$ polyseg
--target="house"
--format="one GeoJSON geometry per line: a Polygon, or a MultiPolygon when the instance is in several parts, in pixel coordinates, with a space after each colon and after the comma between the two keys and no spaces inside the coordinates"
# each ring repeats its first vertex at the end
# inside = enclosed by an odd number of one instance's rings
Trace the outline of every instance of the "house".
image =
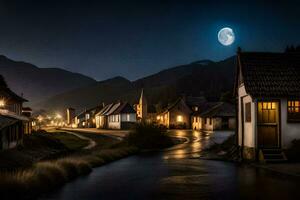
{"type": "Polygon", "coordinates": [[[76,116],[74,121],[75,121],[77,127],[82,128],[95,128],[96,126],[96,115],[103,107],[103,105],[99,106],[97,106],[84,111],[80,113],[80,114],[76,116]]]}
{"type": "Polygon", "coordinates": [[[174,103],[169,106],[161,113],[157,115],[157,123],[168,128],[189,128],[190,126],[190,116],[192,112],[190,108],[186,103],[185,99],[183,97],[179,97],[174,103]]]}
{"type": "Polygon", "coordinates": [[[6,149],[13,148],[23,143],[24,127],[30,123],[28,118],[22,115],[22,111],[23,103],[27,101],[27,100],[20,96],[19,96],[9,89],[3,77],[0,75],[0,149],[6,149]]]}
{"type": "Polygon", "coordinates": [[[86,126],[86,111],[84,111],[80,113],[76,116],[74,122],[75,120],[75,126],[78,128],[85,128],[86,126]]]}
{"type": "Polygon", "coordinates": [[[192,129],[197,130],[203,130],[206,123],[210,124],[210,123],[206,118],[201,115],[219,104],[221,102],[210,102],[204,101],[200,103],[195,107],[194,107],[193,111],[191,115],[191,125],[192,129]]]}
{"type": "Polygon", "coordinates": [[[291,145],[291,141],[295,139],[300,139],[300,53],[274,53],[252,52],[242,52],[239,50],[237,54],[237,70],[235,84],[235,92],[237,100],[237,122],[238,120],[237,142],[241,149],[241,155],[243,159],[248,159],[253,160],[266,158],[268,151],[274,153],[279,152],[282,156],[282,149],[286,149],[291,145]]]}
{"type": "Polygon", "coordinates": [[[137,121],[136,111],[135,111],[129,103],[125,102],[117,102],[119,103],[115,103],[109,104],[103,107],[96,115],[96,127],[98,128],[119,129],[129,129],[133,127],[137,121]]]}
{"type": "Polygon", "coordinates": [[[197,118],[193,117],[193,123],[198,121],[200,115],[200,119],[201,125],[200,127],[198,126],[199,129],[208,131],[221,130],[234,130],[236,126],[235,123],[235,106],[229,103],[223,102],[219,102],[214,106],[207,110],[206,110],[200,114],[197,118]]]}
{"type": "Polygon", "coordinates": [[[98,128],[103,129],[107,127],[107,122],[108,124],[107,118],[107,114],[114,104],[112,103],[107,105],[105,105],[98,113],[97,112],[95,116],[96,124],[96,128],[98,128]]]}
{"type": "Polygon", "coordinates": [[[108,128],[111,129],[129,129],[133,128],[136,122],[137,122],[136,117],[136,112],[133,108],[129,103],[125,102],[126,103],[118,103],[118,105],[116,109],[114,111],[114,106],[108,114],[108,128]]]}
{"type": "Polygon", "coordinates": [[[156,120],[156,110],[155,106],[151,105],[148,105],[146,97],[144,93],[144,89],[142,89],[141,94],[139,99],[139,103],[134,105],[134,109],[136,110],[137,115],[137,119],[138,121],[155,122],[156,120]]]}

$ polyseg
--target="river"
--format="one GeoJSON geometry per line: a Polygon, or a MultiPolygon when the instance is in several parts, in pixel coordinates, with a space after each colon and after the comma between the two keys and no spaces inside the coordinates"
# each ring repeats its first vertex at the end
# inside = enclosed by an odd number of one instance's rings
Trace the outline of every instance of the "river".
{"type": "Polygon", "coordinates": [[[43,200],[57,199],[66,200],[84,200],[89,199],[93,200],[112,199],[204,199],[300,199],[299,181],[245,165],[238,165],[233,163],[200,159],[202,155],[202,150],[215,142],[219,143],[226,139],[231,132],[220,132],[208,133],[196,131],[185,131],[177,130],[169,133],[174,136],[187,138],[187,142],[161,152],[144,153],[139,155],[128,157],[95,169],[89,176],[81,177],[59,189],[42,197],[43,200]]]}

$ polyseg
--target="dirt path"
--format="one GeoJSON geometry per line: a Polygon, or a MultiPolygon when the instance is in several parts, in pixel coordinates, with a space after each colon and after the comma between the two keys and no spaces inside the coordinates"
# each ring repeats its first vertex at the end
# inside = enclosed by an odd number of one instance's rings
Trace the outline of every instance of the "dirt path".
{"type": "Polygon", "coordinates": [[[63,131],[66,133],[71,134],[83,140],[85,140],[89,142],[90,143],[86,146],[82,148],[84,149],[90,149],[94,148],[97,144],[95,141],[88,137],[86,137],[78,133],[73,132],[69,131],[63,131]]]}

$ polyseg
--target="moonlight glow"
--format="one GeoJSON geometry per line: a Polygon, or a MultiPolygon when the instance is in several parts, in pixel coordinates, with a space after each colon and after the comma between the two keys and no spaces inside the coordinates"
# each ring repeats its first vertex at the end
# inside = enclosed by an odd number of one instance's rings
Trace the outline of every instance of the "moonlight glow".
{"type": "Polygon", "coordinates": [[[227,46],[231,45],[234,41],[235,39],[235,35],[232,29],[227,27],[223,28],[218,32],[218,39],[221,44],[225,46],[227,46]]]}

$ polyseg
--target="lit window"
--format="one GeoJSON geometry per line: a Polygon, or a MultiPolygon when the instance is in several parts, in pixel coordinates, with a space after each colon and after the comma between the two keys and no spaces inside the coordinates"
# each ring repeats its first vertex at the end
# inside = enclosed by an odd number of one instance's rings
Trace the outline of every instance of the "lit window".
{"type": "Polygon", "coordinates": [[[157,120],[160,120],[160,116],[157,116],[157,120]]]}
{"type": "Polygon", "coordinates": [[[0,101],[0,108],[6,107],[5,106],[5,102],[2,98],[0,101]]]}
{"type": "Polygon", "coordinates": [[[300,122],[300,100],[292,100],[288,101],[288,121],[295,122],[300,122]]]}
{"type": "Polygon", "coordinates": [[[88,114],[86,114],[86,119],[89,119],[90,117],[90,115],[88,114]]]}
{"type": "Polygon", "coordinates": [[[130,114],[127,114],[127,121],[130,121],[130,114]]]}
{"type": "Polygon", "coordinates": [[[178,115],[177,118],[177,122],[182,122],[183,121],[183,117],[180,115],[178,115]]]}
{"type": "Polygon", "coordinates": [[[198,106],[195,106],[194,109],[194,111],[198,111],[198,106]]]}

